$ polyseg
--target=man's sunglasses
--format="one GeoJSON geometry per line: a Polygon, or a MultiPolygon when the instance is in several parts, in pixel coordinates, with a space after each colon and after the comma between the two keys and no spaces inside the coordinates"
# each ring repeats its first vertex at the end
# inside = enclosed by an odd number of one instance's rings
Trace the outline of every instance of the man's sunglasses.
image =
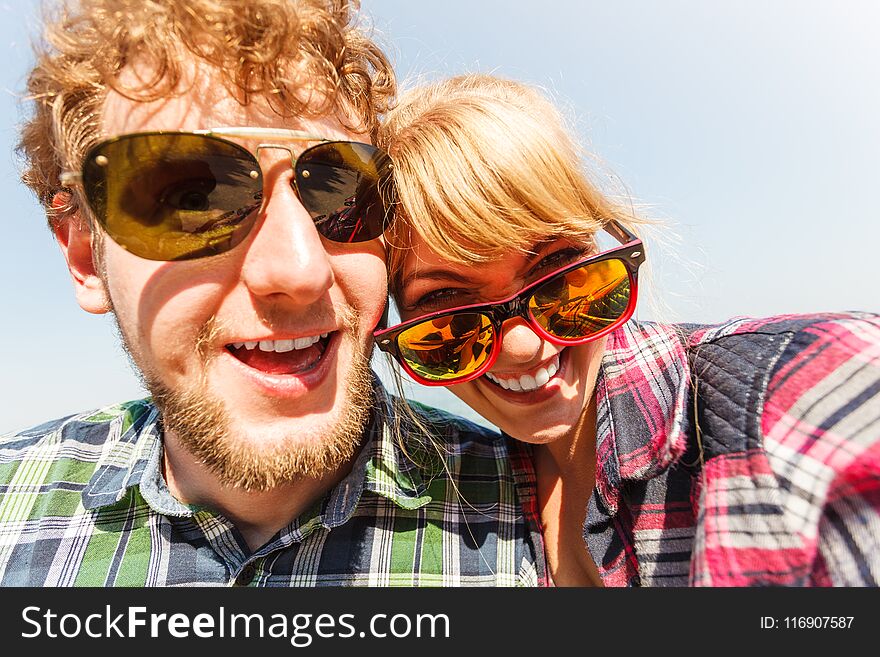
{"type": "Polygon", "coordinates": [[[448,385],[473,380],[488,371],[496,361],[502,340],[502,325],[509,319],[522,316],[539,337],[559,345],[580,345],[602,337],[619,327],[631,317],[636,305],[638,268],[645,259],[643,243],[616,221],[604,227],[622,246],[574,262],[530,284],[516,294],[500,302],[476,304],[435,312],[374,333],[374,339],[379,348],[395,357],[410,376],[424,385],[448,385]]]}
{"type": "Polygon", "coordinates": [[[242,242],[253,228],[263,197],[263,174],[257,159],[261,149],[275,148],[287,150],[295,173],[291,184],[321,235],[335,242],[362,242],[380,237],[387,224],[392,193],[392,165],[386,153],[370,144],[330,140],[298,131],[264,128],[230,127],[188,132],[145,132],[118,136],[99,143],[86,152],[81,173],[63,172],[61,182],[66,186],[79,185],[98,222],[115,242],[140,258],[162,261],[195,259],[224,253],[242,242]],[[223,137],[260,140],[255,153],[223,137]],[[318,142],[295,157],[287,142],[318,142]]]}

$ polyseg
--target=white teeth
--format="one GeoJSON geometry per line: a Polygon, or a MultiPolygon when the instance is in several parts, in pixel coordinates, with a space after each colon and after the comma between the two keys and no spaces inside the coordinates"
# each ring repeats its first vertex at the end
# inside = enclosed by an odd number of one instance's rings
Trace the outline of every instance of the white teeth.
{"type": "Polygon", "coordinates": [[[273,340],[264,340],[256,342],[233,343],[234,347],[238,348],[242,345],[249,350],[254,349],[258,344],[260,351],[269,352],[284,353],[293,350],[301,350],[310,347],[320,341],[321,336],[312,336],[295,339],[273,340]]]}
{"type": "Polygon", "coordinates": [[[244,342],[234,342],[232,346],[237,349],[239,349],[243,347],[244,346],[244,342]]]}
{"type": "Polygon", "coordinates": [[[295,348],[294,340],[279,340],[275,342],[274,351],[281,353],[287,352],[295,348]]]}
{"type": "Polygon", "coordinates": [[[322,339],[328,338],[327,337],[329,333],[322,333],[320,336],[321,340],[322,339]]]}
{"type": "Polygon", "coordinates": [[[505,389],[509,389],[508,381],[499,379],[490,373],[487,372],[485,375],[489,379],[505,389]]]}
{"type": "Polygon", "coordinates": [[[534,379],[537,387],[543,387],[549,380],[551,376],[546,368],[541,368],[535,375],[534,379]]]}
{"type": "Polygon", "coordinates": [[[503,388],[515,391],[532,391],[540,388],[544,386],[555,376],[559,369],[559,358],[558,356],[545,367],[539,369],[532,375],[523,375],[519,377],[505,378],[498,377],[490,373],[486,373],[486,377],[503,388]]]}
{"type": "Polygon", "coordinates": [[[313,336],[311,337],[300,338],[293,341],[293,348],[298,350],[307,348],[314,344],[320,340],[320,336],[313,336]]]}
{"type": "Polygon", "coordinates": [[[522,390],[526,391],[536,389],[537,385],[535,381],[535,378],[529,375],[522,375],[519,380],[519,384],[522,390]]]}

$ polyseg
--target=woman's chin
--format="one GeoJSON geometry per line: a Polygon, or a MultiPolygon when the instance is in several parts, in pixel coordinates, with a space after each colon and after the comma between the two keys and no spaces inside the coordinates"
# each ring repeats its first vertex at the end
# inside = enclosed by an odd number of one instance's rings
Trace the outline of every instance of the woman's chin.
{"type": "Polygon", "coordinates": [[[559,354],[557,371],[539,388],[532,390],[510,389],[509,381],[499,380],[500,376],[488,377],[484,375],[473,381],[449,388],[453,393],[474,410],[505,433],[518,440],[532,444],[548,444],[573,435],[580,422],[589,398],[593,394],[605,340],[596,343],[562,349],[559,354]]]}
{"type": "Polygon", "coordinates": [[[571,435],[574,429],[574,425],[558,425],[550,427],[544,426],[536,427],[530,431],[521,425],[504,427],[497,425],[506,434],[519,441],[535,445],[542,445],[552,443],[571,435]]]}
{"type": "Polygon", "coordinates": [[[539,403],[527,404],[512,402],[508,399],[509,394],[499,395],[484,394],[469,396],[459,395],[464,402],[503,432],[520,441],[535,444],[547,444],[571,435],[581,418],[585,402],[583,397],[570,390],[569,394],[557,394],[539,403]]]}

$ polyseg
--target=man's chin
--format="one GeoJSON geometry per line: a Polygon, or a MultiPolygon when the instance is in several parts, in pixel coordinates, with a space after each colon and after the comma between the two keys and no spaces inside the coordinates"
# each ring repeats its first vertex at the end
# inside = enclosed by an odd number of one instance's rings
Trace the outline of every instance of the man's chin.
{"type": "Polygon", "coordinates": [[[205,385],[196,390],[171,390],[155,382],[150,386],[155,403],[161,412],[167,440],[172,440],[211,472],[223,486],[253,491],[263,491],[306,478],[319,478],[335,471],[350,461],[361,444],[373,405],[372,377],[366,358],[353,359],[340,390],[333,397],[333,404],[327,411],[302,415],[288,416],[280,412],[273,415],[262,408],[256,413],[238,413],[205,385]]]}
{"type": "MultiPolygon", "coordinates": [[[[347,399],[345,403],[329,412],[298,417],[252,418],[227,418],[225,434],[212,436],[209,444],[193,445],[191,439],[180,440],[190,452],[201,454],[201,459],[210,466],[213,473],[227,486],[258,490],[267,490],[286,483],[292,483],[303,478],[320,478],[337,470],[353,458],[361,445],[370,416],[370,406],[362,407],[347,399]]],[[[361,399],[372,399],[372,390],[362,394],[361,399]]]]}

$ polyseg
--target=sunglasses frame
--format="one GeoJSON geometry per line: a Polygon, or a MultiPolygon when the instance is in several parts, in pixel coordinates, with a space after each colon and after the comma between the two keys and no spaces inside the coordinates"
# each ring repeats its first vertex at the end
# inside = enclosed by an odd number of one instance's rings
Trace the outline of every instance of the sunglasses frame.
{"type": "MultiPolygon", "coordinates": [[[[227,138],[232,137],[244,139],[272,139],[284,141],[303,142],[330,142],[328,138],[297,130],[236,126],[225,126],[216,128],[187,131],[146,131],[130,133],[126,133],[103,139],[89,148],[83,158],[84,162],[88,160],[91,153],[109,143],[139,135],[199,135],[217,138],[249,153],[257,161],[262,148],[279,148],[287,151],[291,156],[291,167],[295,165],[296,158],[287,146],[268,142],[259,144],[254,153],[227,138]]],[[[61,184],[68,187],[82,185],[83,179],[82,169],[84,165],[80,165],[80,171],[66,170],[61,172],[60,177],[61,184]]]]}
{"type": "Polygon", "coordinates": [[[637,303],[638,281],[638,269],[645,259],[645,251],[642,241],[617,221],[612,220],[603,228],[622,245],[566,265],[538,279],[507,298],[496,302],[472,304],[429,313],[386,329],[374,332],[374,341],[378,348],[394,357],[409,376],[422,385],[433,386],[446,386],[469,382],[481,376],[491,369],[498,357],[499,349],[494,349],[485,363],[466,376],[449,380],[430,380],[414,371],[402,356],[398,340],[401,333],[419,324],[447,316],[465,313],[482,314],[488,318],[493,330],[493,341],[503,341],[503,322],[520,316],[538,336],[555,344],[575,347],[601,338],[618,328],[632,317],[637,303]],[[600,331],[585,338],[567,339],[552,335],[540,326],[530,313],[528,301],[536,289],[553,279],[585,266],[612,259],[622,261],[628,273],[631,289],[629,303],[624,313],[611,324],[600,331]]]}
{"type": "MultiPolygon", "coordinates": [[[[85,162],[99,149],[111,143],[138,136],[174,135],[194,135],[203,136],[229,145],[250,156],[256,169],[250,175],[255,180],[263,179],[263,172],[259,162],[260,151],[267,149],[279,149],[287,151],[290,157],[290,165],[294,172],[292,186],[297,195],[301,199],[296,165],[302,156],[310,150],[318,146],[335,143],[363,146],[386,155],[389,171],[393,165],[385,152],[375,145],[348,140],[336,140],[302,131],[288,129],[240,126],[224,126],[215,128],[187,131],[147,131],[121,134],[101,140],[86,151],[79,171],[65,170],[60,173],[60,183],[67,188],[78,187],[83,191],[88,208],[103,227],[106,220],[99,217],[92,209],[88,196],[83,186],[85,162]],[[254,152],[229,138],[271,140],[258,143],[254,152]],[[276,142],[316,142],[296,155],[288,145],[276,142]]],[[[390,210],[387,206],[384,224],[386,229],[390,219],[390,210]]],[[[211,256],[206,254],[195,259],[211,256]]],[[[342,243],[330,238],[325,238],[331,241],[342,243]]]]}

